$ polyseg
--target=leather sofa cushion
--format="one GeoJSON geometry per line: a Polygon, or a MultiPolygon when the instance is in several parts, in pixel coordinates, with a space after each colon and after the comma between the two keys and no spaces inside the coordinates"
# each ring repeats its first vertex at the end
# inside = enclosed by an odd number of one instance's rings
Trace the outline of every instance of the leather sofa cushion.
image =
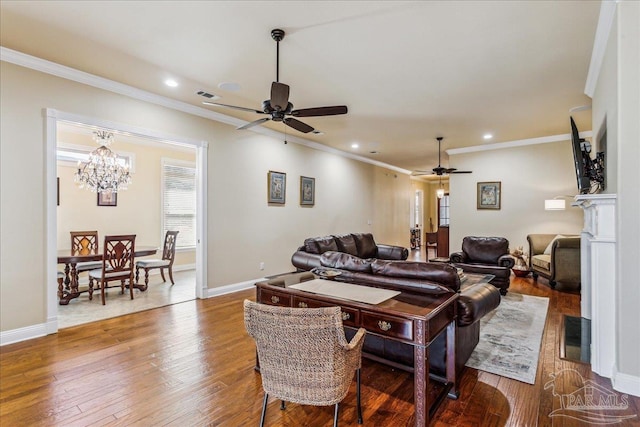
{"type": "Polygon", "coordinates": [[[360,272],[371,273],[371,259],[363,259],[356,256],[341,252],[330,251],[322,254],[320,258],[320,262],[322,266],[326,267],[346,270],[360,272]]]}
{"type": "Polygon", "coordinates": [[[444,263],[432,263],[405,261],[393,261],[376,259],[370,264],[373,274],[395,277],[424,280],[439,283],[454,291],[460,290],[460,280],[456,268],[444,263]]]}
{"type": "Polygon", "coordinates": [[[353,233],[352,236],[354,237],[357,248],[357,255],[361,258],[375,258],[377,255],[377,246],[375,242],[371,233],[353,233]]]}
{"type": "Polygon", "coordinates": [[[355,239],[352,234],[345,234],[341,235],[335,235],[334,237],[338,247],[339,251],[356,256],[358,255],[358,251],[355,239]]]}
{"type": "Polygon", "coordinates": [[[333,236],[328,236],[324,237],[319,237],[314,239],[318,247],[319,253],[321,254],[328,251],[338,251],[338,247],[336,242],[333,236]]]}
{"type": "Polygon", "coordinates": [[[540,254],[541,255],[536,255],[531,258],[531,261],[532,265],[542,269],[550,271],[551,265],[551,257],[550,255],[540,254]]]}
{"type": "Polygon", "coordinates": [[[468,236],[463,239],[462,248],[463,252],[467,255],[468,261],[489,264],[497,265],[499,258],[509,252],[508,248],[509,244],[507,239],[500,237],[478,237],[468,236]]]}
{"type": "Polygon", "coordinates": [[[316,241],[316,238],[309,238],[305,239],[304,244],[305,252],[314,254],[318,254],[320,253],[318,245],[316,241]]]}

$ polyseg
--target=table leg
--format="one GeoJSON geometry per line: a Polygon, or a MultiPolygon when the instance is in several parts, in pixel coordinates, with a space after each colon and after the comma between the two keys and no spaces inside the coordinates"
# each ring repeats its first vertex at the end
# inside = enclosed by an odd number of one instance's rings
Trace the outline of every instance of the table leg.
{"type": "Polygon", "coordinates": [[[429,409],[427,405],[427,394],[429,382],[428,363],[428,352],[426,347],[418,345],[414,345],[414,391],[415,413],[415,427],[426,427],[429,423],[429,409]]]}
{"type": "Polygon", "coordinates": [[[448,398],[455,399],[459,398],[458,381],[458,373],[456,367],[456,336],[455,321],[453,321],[447,326],[446,333],[446,374],[447,382],[452,385],[448,394],[448,398]]]}
{"type": "Polygon", "coordinates": [[[80,295],[77,277],[76,263],[70,263],[65,266],[65,272],[70,280],[69,287],[69,291],[63,291],[63,294],[59,301],[59,305],[67,305],[71,299],[77,298],[80,295]]]}

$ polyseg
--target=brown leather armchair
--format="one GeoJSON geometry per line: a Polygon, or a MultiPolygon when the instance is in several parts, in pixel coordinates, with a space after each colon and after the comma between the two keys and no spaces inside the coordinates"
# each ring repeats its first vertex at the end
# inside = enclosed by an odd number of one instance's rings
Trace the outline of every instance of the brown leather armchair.
{"type": "Polygon", "coordinates": [[[486,274],[490,274],[496,277],[489,282],[497,287],[502,295],[506,295],[510,282],[511,268],[515,265],[515,260],[509,253],[509,243],[507,239],[500,237],[482,237],[468,236],[463,239],[462,247],[462,251],[450,254],[450,260],[457,268],[462,268],[464,272],[486,274]]]}

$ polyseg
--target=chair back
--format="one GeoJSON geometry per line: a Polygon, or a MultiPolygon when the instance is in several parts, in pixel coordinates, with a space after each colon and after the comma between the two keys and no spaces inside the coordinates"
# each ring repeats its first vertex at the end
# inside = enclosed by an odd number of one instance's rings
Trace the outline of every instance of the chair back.
{"type": "Polygon", "coordinates": [[[98,254],[98,231],[70,231],[71,241],[71,245],[72,253],[81,255],[98,254]]]}
{"type": "Polygon", "coordinates": [[[509,253],[509,242],[506,238],[500,237],[484,237],[468,236],[463,238],[462,249],[465,254],[466,254],[470,261],[492,265],[497,265],[500,257],[509,253]]]}
{"type": "Polygon", "coordinates": [[[115,278],[128,277],[133,278],[134,265],[135,241],[136,235],[115,235],[111,236],[105,236],[104,242],[103,263],[102,273],[103,277],[115,278]]]}
{"type": "Polygon", "coordinates": [[[175,257],[176,243],[177,236],[180,231],[167,231],[165,236],[162,260],[170,260],[170,266],[173,262],[175,257]]]}
{"type": "MultiPolygon", "coordinates": [[[[341,311],[339,307],[312,308],[296,308],[272,306],[244,300],[244,317],[246,330],[256,343],[263,387],[266,393],[285,401],[311,405],[331,405],[339,402],[346,396],[354,371],[347,368],[353,364],[347,357],[360,357],[360,353],[354,354],[346,352],[347,343],[342,324],[341,311]]],[[[358,359],[357,368],[361,367],[358,359]]]]}

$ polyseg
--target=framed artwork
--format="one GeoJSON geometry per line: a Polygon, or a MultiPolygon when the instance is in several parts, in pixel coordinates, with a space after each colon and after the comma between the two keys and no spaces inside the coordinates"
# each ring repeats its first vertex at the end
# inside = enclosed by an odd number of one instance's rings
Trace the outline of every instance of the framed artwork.
{"type": "Polygon", "coordinates": [[[286,173],[279,172],[273,171],[268,171],[268,203],[279,204],[285,204],[286,186],[286,173]]]}
{"type": "Polygon", "coordinates": [[[499,210],[501,207],[501,182],[477,182],[477,209],[488,209],[499,210]]]}
{"type": "Polygon", "coordinates": [[[97,205],[100,206],[110,206],[114,207],[117,206],[117,193],[115,192],[109,192],[107,193],[97,193],[97,205]]]}
{"type": "Polygon", "coordinates": [[[311,206],[315,205],[315,178],[302,176],[300,178],[300,205],[311,206]]]}

